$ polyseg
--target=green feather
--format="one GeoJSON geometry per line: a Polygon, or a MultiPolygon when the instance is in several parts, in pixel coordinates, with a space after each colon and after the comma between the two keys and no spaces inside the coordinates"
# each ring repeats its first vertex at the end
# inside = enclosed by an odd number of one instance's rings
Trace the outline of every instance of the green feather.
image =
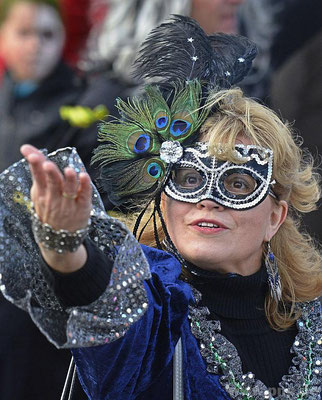
{"type": "Polygon", "coordinates": [[[122,123],[128,123],[135,124],[142,127],[142,129],[146,129],[150,131],[153,129],[154,125],[153,117],[151,114],[148,104],[147,100],[141,101],[135,97],[131,99],[128,99],[127,102],[120,99],[117,99],[116,107],[119,111],[122,118],[122,123]]]}
{"type": "Polygon", "coordinates": [[[98,141],[106,143],[97,148],[92,159],[92,163],[100,162],[102,166],[122,160],[130,160],[138,156],[134,150],[134,146],[136,142],[134,138],[138,139],[141,134],[150,136],[150,145],[148,149],[150,154],[158,155],[161,143],[156,136],[154,123],[148,101],[139,101],[135,98],[126,102],[120,99],[117,102],[117,106],[123,119],[116,118],[108,122],[104,122],[99,126],[98,137],[98,141]]]}
{"type": "Polygon", "coordinates": [[[153,120],[154,131],[155,130],[164,137],[168,137],[168,132],[171,120],[171,113],[167,103],[164,98],[159,88],[156,86],[147,85],[145,89],[146,98],[148,103],[148,107],[151,113],[153,120]],[[165,118],[167,121],[163,127],[158,126],[157,122],[159,118],[165,118]]]}
{"type": "Polygon", "coordinates": [[[102,143],[95,151],[91,163],[101,163],[101,184],[113,202],[119,204],[125,199],[145,193],[153,193],[153,189],[165,175],[167,165],[160,159],[160,149],[162,142],[169,140],[178,140],[183,144],[194,136],[209,114],[209,110],[205,107],[201,107],[202,99],[202,87],[200,82],[196,81],[186,82],[184,87],[176,85],[173,86],[171,105],[169,106],[160,89],[156,86],[149,85],[145,87],[144,96],[125,101],[118,99],[117,104],[121,117],[101,124],[99,128],[98,139],[102,143]]]}
{"type": "Polygon", "coordinates": [[[149,191],[151,195],[154,191],[152,190],[157,188],[159,180],[164,176],[166,170],[166,166],[159,158],[153,158],[149,159],[140,159],[134,160],[130,163],[124,162],[118,162],[113,165],[103,167],[100,182],[103,187],[109,194],[110,199],[116,204],[120,204],[123,199],[127,199],[137,195],[143,194],[149,191]],[[148,164],[155,164],[153,163],[160,165],[160,176],[156,177],[151,176],[148,172],[148,164]]]}
{"type": "Polygon", "coordinates": [[[180,120],[185,121],[191,124],[189,128],[186,133],[178,137],[174,137],[170,131],[170,135],[176,140],[182,142],[190,136],[199,129],[206,119],[209,113],[209,109],[205,107],[201,108],[202,96],[202,86],[200,82],[196,80],[187,82],[183,89],[178,87],[176,89],[174,98],[170,108],[171,110],[172,120],[180,120]]]}

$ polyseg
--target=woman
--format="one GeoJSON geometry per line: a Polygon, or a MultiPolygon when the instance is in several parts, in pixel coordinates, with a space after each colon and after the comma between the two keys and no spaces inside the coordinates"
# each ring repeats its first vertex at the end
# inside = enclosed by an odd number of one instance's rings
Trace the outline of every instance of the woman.
{"type": "MultiPolygon", "coordinates": [[[[173,398],[200,399],[272,399],[318,399],[320,394],[321,354],[320,302],[313,300],[321,293],[321,257],[308,238],[298,231],[295,211],[307,212],[312,209],[319,196],[319,186],[310,161],[305,162],[287,127],[271,111],[242,95],[239,89],[212,90],[226,84],[224,77],[236,76],[254,54],[246,44],[243,57],[236,52],[230,75],[227,64],[216,74],[196,67],[196,61],[204,62],[211,52],[203,32],[190,19],[177,17],[174,22],[162,25],[153,32],[143,48],[141,64],[144,73],[161,77],[158,86],[147,86],[143,98],[128,103],[118,102],[124,120],[102,126],[100,139],[106,142],[98,148],[94,159],[101,162],[102,183],[116,203],[133,197],[153,199],[152,225],[153,239],[168,251],[142,246],[142,250],[123,225],[103,214],[95,190],[92,209],[90,181],[73,152],[66,150],[58,151],[48,159],[36,149],[27,145],[21,149],[30,166],[33,177],[31,196],[34,204],[33,233],[46,263],[40,261],[36,244],[27,237],[31,206],[24,194],[27,187],[26,163],[22,162],[2,177],[7,192],[2,201],[1,235],[12,244],[2,268],[3,291],[10,300],[29,311],[40,329],[59,347],[72,347],[80,379],[90,399],[168,399],[173,398]],[[183,54],[192,54],[187,63],[191,79],[169,84],[173,76],[187,73],[175,63],[162,75],[168,59],[177,59],[178,41],[185,45],[183,54]],[[202,71],[207,71],[209,86],[203,85],[194,77],[202,71]],[[156,46],[160,46],[157,66],[150,61],[156,46]],[[12,276],[9,259],[15,264],[15,280],[12,276]],[[162,53],[163,39],[170,46],[162,53]]],[[[215,40],[221,43],[221,60],[231,60],[231,50],[242,38],[234,38],[225,49],[228,37],[220,35],[215,40]]]]}

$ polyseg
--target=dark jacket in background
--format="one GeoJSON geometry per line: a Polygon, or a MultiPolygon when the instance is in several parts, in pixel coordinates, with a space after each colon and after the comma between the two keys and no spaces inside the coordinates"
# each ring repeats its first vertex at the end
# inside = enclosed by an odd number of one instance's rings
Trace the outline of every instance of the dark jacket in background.
{"type": "MultiPolygon", "coordinates": [[[[59,400],[62,392],[64,383],[71,357],[70,351],[66,350],[58,350],[43,336],[31,320],[28,314],[9,303],[1,294],[0,297],[0,400],[59,400]]],[[[79,383],[77,381],[77,400],[83,400],[88,399],[86,395],[82,393],[79,383]]]]}
{"type": "MultiPolygon", "coordinates": [[[[295,130],[304,140],[303,147],[309,149],[319,164],[319,173],[322,173],[322,76],[322,2],[318,0],[309,0],[304,2],[300,0],[288,0],[287,5],[280,17],[280,29],[276,35],[272,44],[272,66],[271,89],[270,93],[271,107],[277,111],[285,119],[292,123],[295,130]]],[[[321,202],[318,210],[304,216],[303,221],[309,233],[322,242],[322,206],[321,202]]]]}

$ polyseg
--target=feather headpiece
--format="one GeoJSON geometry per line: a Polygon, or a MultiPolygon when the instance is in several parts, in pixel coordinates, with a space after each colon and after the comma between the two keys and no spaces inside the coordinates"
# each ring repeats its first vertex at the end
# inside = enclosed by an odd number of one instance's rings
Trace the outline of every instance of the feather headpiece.
{"type": "Polygon", "coordinates": [[[205,83],[210,87],[222,89],[227,88],[239,82],[246,76],[257,53],[256,45],[243,36],[220,33],[217,33],[207,36],[196,21],[189,17],[175,15],[171,22],[164,23],[153,30],[142,45],[136,64],[136,76],[156,80],[163,83],[192,80],[197,79],[205,83]]]}
{"type": "Polygon", "coordinates": [[[117,205],[134,197],[152,195],[165,179],[172,163],[180,159],[183,147],[197,140],[199,129],[209,115],[210,110],[207,106],[207,98],[209,91],[227,88],[241,80],[247,73],[256,54],[256,47],[246,38],[236,35],[216,34],[208,36],[192,18],[175,15],[172,21],[165,23],[154,29],[143,44],[138,59],[135,64],[136,75],[142,79],[147,78],[154,83],[147,85],[142,96],[124,101],[118,98],[117,105],[121,117],[100,125],[98,140],[104,142],[96,150],[92,161],[101,163],[101,184],[112,202],[117,205]]]}

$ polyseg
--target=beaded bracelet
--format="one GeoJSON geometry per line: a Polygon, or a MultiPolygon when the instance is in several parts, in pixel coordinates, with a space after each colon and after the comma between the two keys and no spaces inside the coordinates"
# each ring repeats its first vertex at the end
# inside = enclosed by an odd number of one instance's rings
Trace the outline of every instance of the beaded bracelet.
{"type": "Polygon", "coordinates": [[[53,250],[60,254],[67,252],[75,252],[83,242],[88,233],[90,225],[90,218],[87,225],[84,229],[80,229],[73,232],[68,231],[63,229],[58,230],[54,230],[49,224],[41,222],[38,215],[34,212],[32,212],[32,229],[35,239],[38,244],[41,243],[46,249],[53,250]]]}

